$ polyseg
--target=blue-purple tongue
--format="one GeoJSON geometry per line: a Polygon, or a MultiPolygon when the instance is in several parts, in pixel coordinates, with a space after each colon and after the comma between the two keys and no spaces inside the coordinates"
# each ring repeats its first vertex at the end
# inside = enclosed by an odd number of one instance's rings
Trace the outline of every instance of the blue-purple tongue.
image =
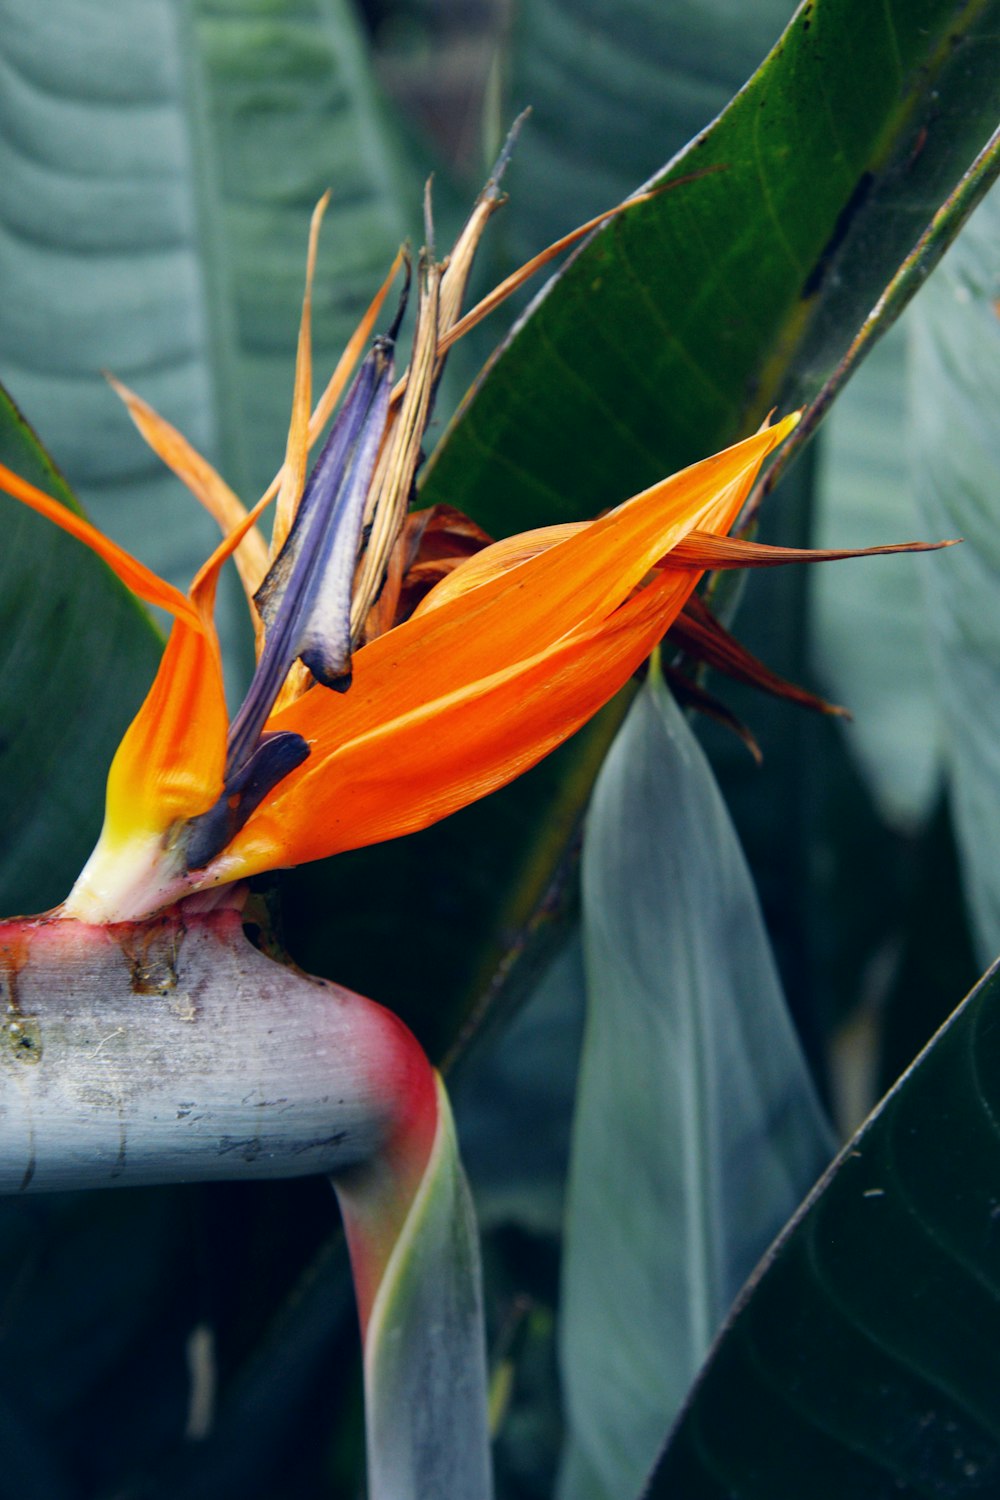
{"type": "Polygon", "coordinates": [[[284,680],[295,661],[301,659],[321,684],[342,688],[349,682],[351,598],[366,499],[385,425],[393,371],[390,343],[379,339],[359,371],[305,489],[288,537],[254,598],[265,624],[265,645],[247,695],[230,728],[227,776],[243,763],[254,748],[284,680]]]}
{"type": "Polygon", "coordinates": [[[284,732],[265,736],[262,730],[291,667],[300,659],[321,684],[343,691],[350,685],[352,591],[368,492],[386,424],[393,375],[392,340],[379,338],[359,370],[308,481],[285,543],[257,591],[255,600],[265,625],[265,644],[248,692],[229,730],[224,792],[213,808],[190,823],[186,837],[186,867],[200,869],[223,850],[276,784],[309,755],[309,745],[300,735],[284,732]]]}

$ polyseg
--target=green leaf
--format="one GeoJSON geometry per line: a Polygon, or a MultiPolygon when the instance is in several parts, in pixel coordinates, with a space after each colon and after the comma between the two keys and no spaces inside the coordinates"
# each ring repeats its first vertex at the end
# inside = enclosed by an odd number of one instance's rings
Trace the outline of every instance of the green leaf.
{"type": "Polygon", "coordinates": [[[703,0],[665,7],[652,0],[628,0],[611,8],[599,0],[537,0],[515,8],[506,103],[511,116],[530,106],[531,115],[509,169],[510,200],[497,230],[519,262],[589,217],[620,201],[726,108],[733,95],[773,45],[794,11],[794,0],[759,0],[736,17],[730,0],[703,0]]]}
{"type": "MultiPolygon", "coordinates": [[[[176,424],[246,498],[255,499],[283,459],[310,210],[328,185],[336,193],[320,252],[314,303],[314,350],[318,380],[325,377],[392,257],[404,229],[391,152],[381,127],[352,7],[344,0],[152,0],[139,8],[109,8],[93,0],[54,0],[43,9],[22,5],[0,38],[5,100],[0,112],[0,263],[5,291],[0,313],[0,376],[36,424],[98,524],[170,579],[184,587],[217,538],[217,529],[146,448],[99,372],[110,368],[176,424]]],[[[221,613],[228,658],[249,660],[245,613],[232,595],[221,613]]]]}
{"type": "MultiPolygon", "coordinates": [[[[917,831],[932,810],[940,789],[942,725],[931,683],[930,642],[924,606],[924,583],[942,559],[907,555],[871,559],[850,568],[815,568],[810,579],[810,626],[813,662],[827,695],[850,710],[854,720],[842,731],[885,820],[902,831],[917,831]]],[[[862,547],[932,535],[916,507],[908,458],[905,395],[907,323],[898,326],[875,349],[839,399],[825,425],[818,472],[812,545],[821,548],[862,547]]]]}
{"type": "Polygon", "coordinates": [[[828,1160],[833,1149],[782,996],[749,875],[713,776],[657,671],[636,701],[598,780],[588,821],[583,868],[583,911],[588,1013],[574,1127],[564,1277],[562,1362],[572,1442],[560,1492],[568,1500],[619,1500],[637,1493],[719,1322],[759,1256],[828,1160]]]}
{"type": "Polygon", "coordinates": [[[995,307],[1000,296],[1000,195],[994,188],[915,306],[909,440],[917,499],[926,527],[936,534],[964,537],[963,545],[949,550],[926,575],[938,694],[945,737],[945,753],[968,900],[981,961],[987,961],[1000,951],[1000,883],[996,855],[1000,829],[1000,628],[997,615],[1000,563],[997,523],[1000,513],[1000,318],[995,307]]]}
{"type": "Polygon", "coordinates": [[[990,1495],[1000,1486],[1000,1390],[995,1377],[1000,1308],[995,1249],[1000,1151],[996,1126],[1000,1072],[1000,973],[992,970],[848,1146],[762,1265],[718,1343],[656,1471],[647,1500],[724,1500],[797,1500],[803,1493],[824,1500],[990,1495]]]}
{"type": "MultiPolygon", "coordinates": [[[[138,604],[104,564],[74,540],[5,495],[0,495],[0,519],[5,543],[0,551],[0,819],[0,911],[45,909],[65,897],[100,829],[104,782],[114,749],[154,674],[161,640],[138,604]]],[[[20,414],[0,387],[0,461],[77,510],[73,496],[20,414]]]]}
{"type": "Polygon", "coordinates": [[[662,182],[693,171],[704,175],[628,212],[597,235],[554,282],[496,359],[436,454],[421,493],[426,503],[447,498],[499,533],[548,520],[590,515],[750,430],[776,401],[799,399],[838,359],[881,289],[995,123],[1000,0],[972,0],[957,19],[953,0],[893,0],[875,8],[865,0],[825,0],[802,5],[775,50],[721,117],[669,165],[662,182]]]}

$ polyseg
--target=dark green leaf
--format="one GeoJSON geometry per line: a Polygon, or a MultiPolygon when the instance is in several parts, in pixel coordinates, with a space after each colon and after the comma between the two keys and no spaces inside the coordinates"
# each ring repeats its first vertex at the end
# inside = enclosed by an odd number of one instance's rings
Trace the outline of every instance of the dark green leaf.
{"type": "Polygon", "coordinates": [[[590,515],[751,429],[777,399],[799,399],[841,354],[882,287],[995,124],[998,105],[999,0],[977,0],[957,14],[953,0],[895,0],[875,8],[864,0],[804,3],[766,63],[718,120],[670,165],[663,181],[693,171],[707,174],[632,210],[599,234],[561,275],[505,347],[436,455],[422,492],[426,502],[446,499],[469,510],[489,529],[505,533],[547,519],[590,515]]]}
{"type": "Polygon", "coordinates": [[[627,0],[612,7],[599,0],[535,0],[515,6],[506,103],[511,117],[528,106],[532,110],[508,173],[512,199],[496,229],[519,262],[589,217],[621,200],[726,108],[738,88],[758,66],[792,16],[795,0],[759,0],[736,16],[729,0],[692,0],[664,7],[655,0],[627,0]]]}
{"type": "Polygon", "coordinates": [[[655,1473],[648,1500],[798,1500],[804,1493],[822,1500],[894,1500],[898,1497],[991,1496],[1000,1490],[1000,1389],[996,1377],[996,1352],[1000,1335],[1000,1281],[996,1269],[996,1227],[1000,1206],[1000,1139],[996,1126],[1000,1061],[1000,975],[993,969],[846,1149],[763,1264],[718,1343],[655,1473]]]}
{"type": "MultiPolygon", "coordinates": [[[[160,649],[158,636],[138,604],[105,565],[74,540],[6,496],[0,495],[0,519],[5,543],[0,551],[0,793],[0,911],[44,909],[65,897],[100,829],[104,782],[114,749],[154,672],[160,649]]],[[[75,509],[75,501],[22,417],[0,388],[0,461],[75,509]]]]}

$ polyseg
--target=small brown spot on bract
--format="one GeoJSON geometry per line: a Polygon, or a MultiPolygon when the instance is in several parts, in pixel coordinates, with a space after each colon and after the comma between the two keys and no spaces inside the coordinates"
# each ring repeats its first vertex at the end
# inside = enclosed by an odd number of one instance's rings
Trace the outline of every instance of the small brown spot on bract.
{"type": "Polygon", "coordinates": [[[5,1054],[17,1063],[34,1065],[40,1062],[42,1054],[42,1043],[41,1028],[37,1017],[8,1013],[8,1018],[4,1021],[0,1037],[5,1054]]]}
{"type": "Polygon", "coordinates": [[[165,920],[159,923],[128,924],[119,931],[119,943],[129,965],[131,987],[135,993],[143,995],[165,995],[177,986],[177,961],[183,930],[175,921],[165,920]]]}

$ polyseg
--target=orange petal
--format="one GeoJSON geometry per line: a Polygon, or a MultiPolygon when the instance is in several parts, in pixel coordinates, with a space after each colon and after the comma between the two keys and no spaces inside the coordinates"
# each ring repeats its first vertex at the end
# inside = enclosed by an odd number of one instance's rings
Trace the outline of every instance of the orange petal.
{"type": "Polygon", "coordinates": [[[424,614],[483,585],[491,579],[504,574],[589,526],[590,522],[558,524],[509,537],[485,547],[470,557],[459,562],[425,598],[414,612],[414,616],[424,614]]]}
{"type": "Polygon", "coordinates": [[[117,749],[108,777],[103,841],[111,845],[124,844],[138,833],[166,831],[174,822],[197,816],[215,804],[222,791],[228,721],[219,654],[215,638],[179,619],[173,626],[152,687],[117,749]]]}
{"type": "Polygon", "coordinates": [[[236,838],[214,873],[230,878],[278,864],[296,863],[420,828],[504,783],[540,759],[608,700],[660,638],[695,586],[697,575],[665,568],[655,581],[628,599],[656,561],[692,525],[731,525],[764,457],[792,424],[793,419],[651,489],[610,514],[506,569],[518,549],[515,541],[485,550],[472,563],[494,554],[494,570],[483,582],[420,614],[357,653],[352,690],[341,700],[315,690],[271,718],[266,728],[301,733],[313,746],[309,760],[282,783],[236,838]]]}
{"type": "Polygon", "coordinates": [[[460,566],[429,595],[417,616],[390,634],[399,664],[392,696],[394,706],[413,705],[428,692],[427,678],[440,693],[461,688],[523,656],[531,655],[574,629],[600,619],[619,606],[664,555],[694,527],[726,529],[736,517],[764,457],[794,424],[794,417],[658,484],[599,520],[568,531],[549,528],[493,545],[460,566]],[[519,548],[530,552],[555,538],[563,538],[520,561],[519,548]],[[465,591],[463,575],[476,583],[465,591]],[[444,600],[434,607],[440,589],[444,600]]]}
{"type": "Polygon", "coordinates": [[[158,576],[80,517],[0,464],[0,487],[90,548],[110,566],[119,578],[138,596],[169,611],[176,618],[153,685],[119,747],[109,774],[107,800],[107,831],[120,841],[139,829],[166,828],[179,817],[189,817],[211,805],[221,792],[227,718],[218,648],[210,616],[212,588],[196,603],[158,576]]]}
{"type": "Polygon", "coordinates": [[[200,613],[191,601],[175,587],[163,580],[81,517],[8,469],[0,463],[0,488],[80,541],[101,558],[130,590],[148,603],[164,608],[177,619],[184,619],[196,629],[202,631],[205,627],[200,613]]]}
{"type": "MultiPolygon", "coordinates": [[[[108,375],[109,382],[127,407],[133,421],[149,447],[177,476],[205,508],[226,535],[244,519],[247,513],[243,503],[217,472],[175,427],[158,414],[150,405],[116,378],[108,375]]],[[[235,561],[247,598],[251,600],[267,569],[267,543],[255,527],[245,535],[235,555],[235,561]]]]}
{"type": "MultiPolygon", "coordinates": [[[[398,836],[422,828],[514,779],[576,730],[612,696],[651,651],[695,585],[692,575],[667,572],[606,620],[581,629],[458,692],[435,694],[433,668],[423,671],[424,699],[408,711],[394,712],[395,665],[385,647],[398,632],[392,632],[356,654],[354,685],[340,707],[349,710],[351,697],[359,696],[354,715],[330,712],[326,733],[302,768],[290,775],[236,838],[219,863],[217,874],[228,880],[283,864],[302,862],[398,836]],[[377,699],[382,711],[364,712],[377,699]]],[[[281,727],[290,727],[296,712],[316,700],[330,704],[315,691],[280,716],[281,727]]]]}

